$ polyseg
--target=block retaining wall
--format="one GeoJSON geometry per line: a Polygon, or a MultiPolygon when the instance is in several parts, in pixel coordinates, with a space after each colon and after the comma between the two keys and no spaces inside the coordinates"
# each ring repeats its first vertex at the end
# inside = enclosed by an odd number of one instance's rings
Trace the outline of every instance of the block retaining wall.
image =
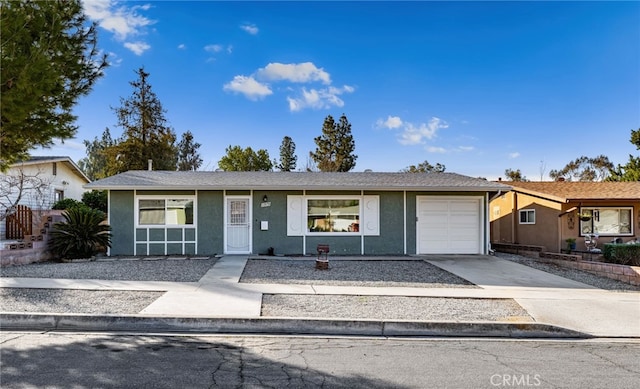
{"type": "Polygon", "coordinates": [[[513,244],[492,244],[492,248],[497,251],[515,254],[524,256],[555,264],[563,267],[585,271],[593,274],[617,280],[637,286],[640,286],[640,266],[621,265],[592,260],[583,260],[582,255],[545,252],[543,246],[529,246],[513,244]]]}

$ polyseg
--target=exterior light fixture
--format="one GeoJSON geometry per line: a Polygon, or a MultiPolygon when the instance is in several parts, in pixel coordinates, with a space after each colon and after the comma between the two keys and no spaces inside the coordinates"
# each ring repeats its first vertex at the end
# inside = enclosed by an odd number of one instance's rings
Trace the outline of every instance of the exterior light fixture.
{"type": "Polygon", "coordinates": [[[264,195],[263,200],[264,203],[268,202],[268,198],[267,195],[264,195]]]}

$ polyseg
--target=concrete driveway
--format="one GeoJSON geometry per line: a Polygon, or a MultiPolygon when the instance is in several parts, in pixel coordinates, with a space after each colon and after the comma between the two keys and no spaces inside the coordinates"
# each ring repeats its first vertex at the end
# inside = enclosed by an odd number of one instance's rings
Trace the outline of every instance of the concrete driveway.
{"type": "Polygon", "coordinates": [[[510,295],[538,322],[547,323],[602,337],[640,337],[640,292],[617,292],[598,289],[588,285],[544,272],[527,266],[491,256],[473,256],[452,255],[448,256],[427,256],[428,262],[474,283],[486,290],[501,291],[506,297],[510,295]]]}

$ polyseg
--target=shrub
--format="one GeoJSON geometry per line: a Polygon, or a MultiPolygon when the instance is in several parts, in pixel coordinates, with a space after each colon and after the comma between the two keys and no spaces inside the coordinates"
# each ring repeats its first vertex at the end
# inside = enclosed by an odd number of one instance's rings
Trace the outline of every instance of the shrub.
{"type": "Polygon", "coordinates": [[[88,258],[105,249],[111,246],[111,227],[104,223],[104,215],[101,211],[92,209],[87,207],[73,207],[66,210],[63,214],[66,222],[58,222],[54,224],[49,243],[49,248],[56,257],[62,259],[69,259],[88,258]]]}
{"type": "Polygon", "coordinates": [[[605,244],[604,246],[603,255],[606,262],[625,265],[640,266],[640,244],[605,244]]]}
{"type": "Polygon", "coordinates": [[[108,209],[107,190],[91,190],[93,191],[84,192],[82,196],[82,202],[88,206],[94,209],[98,209],[106,214],[108,209]]]}
{"type": "Polygon", "coordinates": [[[84,205],[83,203],[74,199],[70,198],[66,198],[56,202],[52,205],[52,209],[57,210],[64,210],[76,207],[79,207],[84,205]]]}

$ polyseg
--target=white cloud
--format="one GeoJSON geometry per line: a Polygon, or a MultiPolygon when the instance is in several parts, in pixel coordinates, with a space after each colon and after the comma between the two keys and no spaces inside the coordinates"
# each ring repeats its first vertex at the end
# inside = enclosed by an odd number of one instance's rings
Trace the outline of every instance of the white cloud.
{"type": "Polygon", "coordinates": [[[438,130],[450,127],[446,122],[441,119],[433,116],[428,123],[422,123],[417,126],[411,123],[405,123],[402,132],[398,137],[399,143],[406,145],[412,145],[425,143],[426,140],[430,140],[437,136],[438,130]]]}
{"type": "Polygon", "coordinates": [[[459,146],[458,148],[460,151],[467,152],[475,150],[475,147],[471,146],[459,146]]]}
{"type": "Polygon", "coordinates": [[[296,83],[306,83],[314,81],[319,81],[327,85],[331,84],[330,75],[321,68],[317,68],[313,63],[309,62],[294,64],[270,63],[264,68],[259,69],[256,73],[256,77],[271,81],[288,81],[296,83]]]}
{"type": "Polygon", "coordinates": [[[120,66],[122,62],[122,58],[120,58],[117,54],[113,52],[109,52],[107,55],[107,59],[109,63],[110,66],[114,67],[118,67],[120,66]]]}
{"type": "Polygon", "coordinates": [[[344,93],[352,93],[355,88],[348,86],[344,86],[341,88],[332,87],[321,89],[310,89],[302,88],[300,97],[287,97],[290,111],[296,112],[306,108],[319,109],[329,108],[333,106],[340,107],[344,107],[344,101],[338,96],[344,93]]]}
{"type": "Polygon", "coordinates": [[[403,122],[401,118],[397,116],[388,116],[387,120],[379,119],[377,120],[376,125],[377,128],[395,129],[400,128],[403,124],[403,122]]]}
{"type": "Polygon", "coordinates": [[[514,159],[520,157],[520,153],[518,152],[511,152],[513,153],[509,153],[508,157],[510,158],[508,159],[514,159]]]}
{"type": "MultiPolygon", "coordinates": [[[[348,85],[344,85],[340,87],[332,86],[329,73],[309,62],[295,64],[269,63],[266,67],[260,68],[250,76],[239,75],[235,76],[234,80],[224,85],[223,89],[228,92],[241,93],[250,99],[255,101],[273,93],[269,82],[286,82],[295,84],[319,82],[327,86],[319,88],[309,88],[286,85],[280,89],[292,92],[287,98],[290,111],[295,112],[308,108],[315,109],[324,109],[332,107],[343,107],[345,103],[340,96],[355,91],[355,87],[348,85]]],[[[231,45],[227,50],[231,51],[231,45]]]]}
{"type": "Polygon", "coordinates": [[[135,54],[139,56],[149,49],[150,49],[150,45],[144,42],[126,42],[125,41],[124,46],[130,50],[135,54]]]}
{"type": "Polygon", "coordinates": [[[212,53],[217,53],[222,51],[223,50],[223,46],[219,44],[209,44],[211,45],[206,45],[204,48],[205,51],[212,53]]]}
{"type": "Polygon", "coordinates": [[[239,27],[243,30],[251,35],[257,35],[259,31],[259,29],[253,24],[244,24],[239,27]]]}
{"type": "Polygon", "coordinates": [[[186,49],[186,45],[184,44],[180,44],[176,47],[181,50],[185,50],[186,49]]]}
{"type": "Polygon", "coordinates": [[[263,98],[273,93],[268,85],[256,81],[253,77],[241,76],[235,76],[233,80],[223,86],[223,90],[229,92],[242,94],[249,99],[255,101],[263,98]]]}
{"type": "MultiPolygon", "coordinates": [[[[118,5],[117,1],[111,0],[82,0],[83,8],[86,15],[92,20],[98,23],[100,27],[114,34],[115,39],[123,42],[133,37],[144,35],[147,27],[156,22],[140,14],[139,11],[147,11],[151,8],[150,4],[137,5],[131,7],[118,5]]],[[[139,56],[150,47],[147,43],[139,41],[133,43],[127,42],[123,45],[132,51],[139,56]],[[142,51],[141,47],[146,47],[142,51]]]]}
{"type": "Polygon", "coordinates": [[[448,151],[446,149],[441,147],[430,146],[425,148],[428,152],[444,154],[448,151]]]}

